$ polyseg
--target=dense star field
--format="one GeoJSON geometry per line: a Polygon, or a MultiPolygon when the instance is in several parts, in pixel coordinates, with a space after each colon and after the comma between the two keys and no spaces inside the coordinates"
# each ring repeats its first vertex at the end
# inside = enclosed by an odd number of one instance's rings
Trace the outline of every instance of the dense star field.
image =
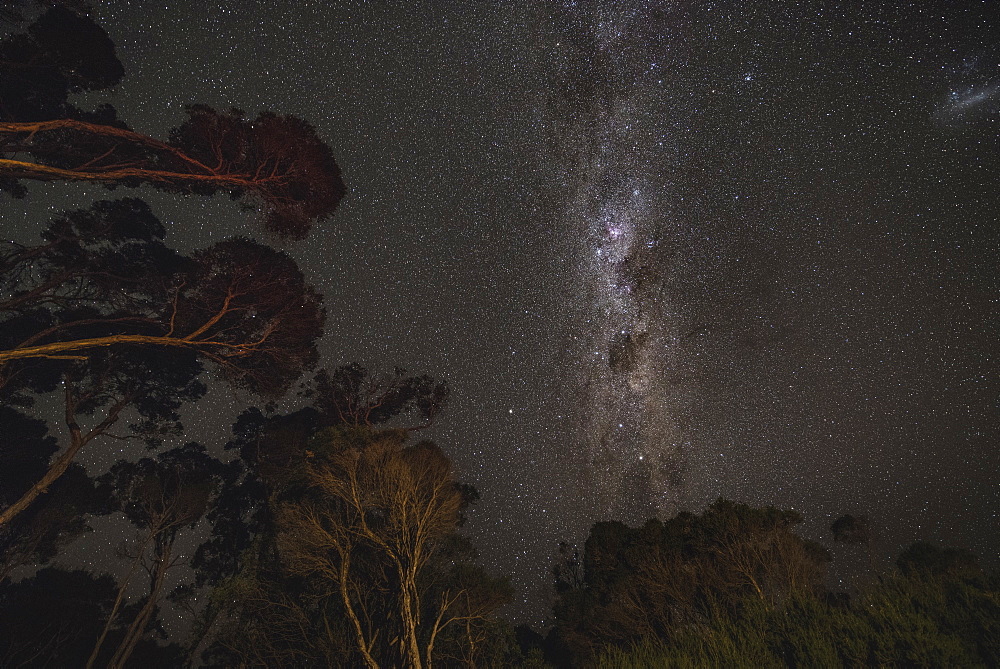
{"type": "MultiPolygon", "coordinates": [[[[558,541],[580,542],[598,519],[641,520],[700,510],[717,498],[795,509],[805,515],[804,535],[826,540],[831,520],[845,513],[868,514],[884,560],[919,537],[964,546],[993,561],[998,553],[997,334],[1000,199],[997,194],[1000,45],[989,2],[419,2],[104,2],[96,3],[95,19],[107,30],[127,71],[121,86],[78,103],[109,101],[137,131],[163,138],[191,103],[307,118],[333,150],[349,191],[338,211],[304,242],[282,243],[323,296],[328,315],[322,362],[330,367],[356,361],[374,369],[402,368],[448,382],[452,392],[448,409],[429,432],[482,495],[465,526],[488,568],[511,575],[516,594],[512,615],[532,624],[544,621],[558,541]]],[[[259,229],[227,198],[181,198],[140,190],[168,229],[167,243],[188,250],[259,229]]],[[[236,414],[252,400],[219,387],[187,411],[188,435],[220,453],[236,414]]],[[[28,201],[4,202],[3,224],[72,207],[108,195],[80,186],[37,185],[28,201]]],[[[71,548],[72,559],[92,565],[109,561],[127,526],[100,519],[99,531],[71,548]]],[[[141,446],[125,444],[83,456],[96,469],[141,446]]]]}

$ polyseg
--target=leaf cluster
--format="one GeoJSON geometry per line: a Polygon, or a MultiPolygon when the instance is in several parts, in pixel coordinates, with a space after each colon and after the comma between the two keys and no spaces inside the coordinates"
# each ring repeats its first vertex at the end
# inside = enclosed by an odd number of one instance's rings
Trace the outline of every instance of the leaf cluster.
{"type": "Polygon", "coordinates": [[[774,607],[797,593],[821,593],[828,555],[819,545],[796,536],[791,529],[802,520],[798,513],[769,507],[758,509],[720,499],[699,515],[684,512],[666,522],[654,519],[635,529],[618,522],[600,522],[593,527],[585,545],[582,557],[566,548],[556,572],[558,597],[554,610],[556,621],[548,641],[550,654],[560,665],[579,666],[607,645],[625,645],[644,638],[669,638],[680,630],[703,624],[720,614],[737,615],[749,604],[774,607]]]}
{"type": "MultiPolygon", "coordinates": [[[[104,90],[118,84],[124,75],[124,68],[116,55],[114,45],[104,29],[95,23],[79,8],[72,8],[63,3],[52,6],[34,20],[25,31],[11,34],[0,41],[0,120],[36,121],[63,117],[80,118],[86,115],[67,101],[70,95],[90,91],[104,90]]],[[[26,12],[12,18],[23,22],[27,16],[26,12]]]]}

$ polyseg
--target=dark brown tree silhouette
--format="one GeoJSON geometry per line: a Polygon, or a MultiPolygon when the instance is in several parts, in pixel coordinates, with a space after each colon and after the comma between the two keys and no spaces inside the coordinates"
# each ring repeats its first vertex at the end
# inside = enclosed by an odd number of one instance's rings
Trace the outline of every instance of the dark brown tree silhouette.
{"type": "Polygon", "coordinates": [[[0,584],[0,667],[82,666],[113,601],[116,583],[110,575],[96,576],[82,570],[70,572],[47,566],[28,579],[0,584]]]}
{"type": "Polygon", "coordinates": [[[0,304],[0,389],[9,401],[30,402],[33,395],[60,389],[64,399],[64,419],[70,439],[43,477],[0,514],[0,527],[10,521],[64,473],[81,448],[106,435],[128,408],[137,409],[143,419],[132,432],[149,435],[165,423],[176,423],[175,413],[180,402],[197,398],[205,389],[194,380],[207,361],[233,385],[267,397],[278,396],[316,360],[315,342],[322,333],[323,313],[317,296],[288,255],[246,240],[227,240],[185,259],[169,251],[156,238],[163,230],[141,202],[128,201],[97,204],[93,210],[68,214],[49,227],[39,248],[15,247],[0,260],[0,280],[10,297],[0,304]],[[94,416],[94,423],[85,427],[79,417],[94,416]]]}
{"type": "Polygon", "coordinates": [[[191,347],[215,363],[220,372],[232,383],[258,394],[271,397],[278,397],[307,369],[317,361],[315,343],[322,333],[324,318],[320,296],[307,284],[300,270],[287,254],[246,240],[235,239],[222,242],[194,254],[196,270],[176,291],[176,299],[169,312],[170,330],[164,335],[184,339],[183,347],[191,347]]]}
{"type": "MultiPolygon", "coordinates": [[[[118,585],[110,575],[98,575],[82,570],[69,571],[54,567],[45,567],[30,577],[19,581],[0,584],[0,667],[83,667],[113,603],[118,585]]],[[[148,669],[173,669],[185,665],[182,650],[178,644],[160,645],[152,638],[144,638],[136,647],[131,657],[131,665],[148,669]]],[[[117,644],[125,631],[117,628],[109,636],[109,640],[117,644]]],[[[98,664],[103,667],[110,658],[110,651],[102,654],[98,664]]]]}
{"type": "Polygon", "coordinates": [[[156,306],[148,314],[72,320],[32,335],[9,349],[0,351],[0,364],[30,359],[86,360],[93,350],[105,347],[137,346],[185,349],[211,360],[231,383],[264,395],[280,395],[301,372],[316,361],[315,341],[321,333],[324,318],[319,296],[306,283],[294,262],[282,252],[242,239],[232,239],[194,254],[189,273],[174,278],[175,285],[164,292],[166,303],[156,306]],[[115,332],[89,337],[66,337],[67,333],[78,332],[84,326],[115,326],[115,332]],[[44,341],[61,334],[56,341],[44,341]]]}
{"type": "Polygon", "coordinates": [[[870,525],[867,515],[854,516],[849,514],[845,514],[834,521],[831,525],[831,532],[833,533],[834,541],[849,544],[861,544],[865,545],[869,544],[871,537],[870,525]]]}
{"type": "Polygon", "coordinates": [[[875,560],[875,549],[871,524],[867,515],[857,515],[845,514],[834,521],[830,527],[835,542],[851,545],[858,545],[863,546],[867,554],[868,566],[872,577],[878,577],[879,573],[875,560]]]}
{"type": "Polygon", "coordinates": [[[406,370],[396,367],[391,374],[374,374],[356,362],[336,368],[332,373],[324,369],[316,375],[315,405],[320,411],[324,423],[360,426],[391,425],[408,430],[422,429],[430,426],[446,406],[449,390],[446,383],[436,381],[428,376],[408,376],[406,370]],[[407,425],[399,425],[400,416],[406,421],[407,425]]]}
{"type": "Polygon", "coordinates": [[[180,430],[178,410],[183,403],[197,399],[205,393],[205,386],[196,379],[203,368],[192,353],[174,354],[164,351],[132,349],[121,351],[103,350],[93,353],[87,360],[74,363],[62,372],[59,383],[63,402],[62,411],[67,437],[65,443],[39,479],[35,480],[17,499],[0,511],[0,527],[5,526],[26,509],[68,471],[79,451],[98,439],[144,439],[153,444],[163,436],[180,430]],[[134,411],[139,420],[122,431],[113,431],[127,410],[134,411]]]}
{"type": "Polygon", "coordinates": [[[943,547],[924,541],[917,541],[906,548],[895,562],[902,574],[911,577],[973,576],[981,573],[976,554],[961,548],[943,547]]]}
{"type": "MultiPolygon", "coordinates": [[[[0,528],[0,582],[4,581],[14,568],[31,564],[46,564],[66,545],[90,530],[86,514],[106,512],[107,496],[103,488],[96,487],[81,465],[71,465],[62,478],[52,487],[42,503],[36,504],[14,522],[0,528]]],[[[18,500],[31,485],[45,474],[52,455],[58,451],[57,440],[49,435],[44,421],[28,417],[11,407],[0,406],[0,463],[0,505],[6,506],[18,500]]]]}
{"type": "Polygon", "coordinates": [[[331,215],[346,192],[339,169],[329,148],[308,123],[295,117],[265,112],[250,120],[237,110],[221,112],[200,104],[189,107],[187,119],[164,141],[134,131],[118,119],[114,109],[106,105],[85,113],[67,101],[71,93],[109,88],[120,81],[124,73],[108,35],[81,10],[58,5],[45,12],[23,32],[13,34],[0,41],[0,188],[22,198],[27,194],[20,179],[86,181],[112,185],[150,185],[170,192],[209,195],[223,191],[235,199],[253,197],[263,206],[267,227],[282,237],[305,237],[312,224],[331,215]]]}
{"type": "Polygon", "coordinates": [[[109,632],[113,629],[126,598],[132,578],[141,566],[149,578],[149,585],[143,602],[126,628],[125,632],[107,666],[116,669],[124,666],[154,618],[162,593],[167,573],[184,560],[173,549],[180,530],[195,525],[207,511],[222,482],[224,465],[206,454],[204,447],[193,442],[182,447],[170,450],[154,459],[146,457],[136,463],[121,461],[103,478],[112,486],[117,505],[140,531],[131,555],[131,566],[121,584],[103,629],[96,642],[86,666],[94,666],[109,632]]]}
{"type": "Polygon", "coordinates": [[[48,243],[36,248],[19,247],[0,260],[0,282],[11,297],[0,302],[0,317],[6,316],[8,332],[0,341],[0,383],[20,370],[5,369],[8,364],[28,360],[86,360],[93,350],[106,347],[139,346],[185,349],[214,362],[231,382],[263,395],[278,395],[316,359],[314,344],[322,331],[323,317],[319,296],[307,284],[293,261],[283,253],[241,238],[221,242],[185,260],[145,235],[117,239],[107,232],[137,212],[152,216],[139,201],[96,204],[94,212],[75,212],[56,222],[47,233],[48,243]],[[84,236],[81,228],[95,227],[84,236]]]}
{"type": "MultiPolygon", "coordinates": [[[[56,119],[74,119],[119,126],[114,109],[107,105],[102,105],[92,112],[83,111],[69,102],[69,94],[110,88],[121,80],[125,70],[116,55],[114,46],[105,31],[88,17],[80,2],[56,2],[23,31],[11,33],[0,41],[0,121],[36,121],[56,119]]],[[[25,23],[33,3],[18,0],[4,4],[0,11],[0,19],[14,26],[25,23]]],[[[27,189],[15,178],[0,175],[0,189],[20,199],[27,195],[27,189]]]]}
{"type": "MultiPolygon", "coordinates": [[[[107,89],[119,83],[124,74],[124,68],[116,56],[114,45],[105,31],[88,17],[85,12],[64,2],[51,7],[22,32],[16,32],[0,40],[0,120],[34,121],[56,118],[79,118],[87,115],[67,102],[70,94],[107,89]]],[[[23,22],[27,12],[17,12],[5,17],[14,24],[23,22]]]]}
{"type": "MultiPolygon", "coordinates": [[[[137,199],[111,202],[97,202],[90,209],[69,212],[53,220],[42,234],[42,245],[26,246],[10,241],[0,256],[0,316],[4,326],[0,335],[0,349],[15,361],[19,356],[10,352],[37,344],[77,338],[82,331],[102,328],[121,329],[147,323],[168,305],[172,277],[188,269],[190,262],[162,245],[163,228],[145,204],[137,199]]],[[[9,382],[40,371],[39,366],[0,362],[0,390],[9,382]]],[[[61,367],[51,364],[47,369],[57,376],[61,367]]]]}
{"type": "MultiPolygon", "coordinates": [[[[563,578],[555,611],[557,621],[549,641],[562,657],[557,666],[580,666],[607,644],[623,645],[642,639],[667,639],[680,630],[703,625],[720,615],[736,613],[748,603],[770,609],[796,594],[821,592],[828,557],[820,545],[797,537],[791,530],[802,518],[795,512],[770,507],[759,509],[719,499],[699,515],[684,512],[665,522],[653,519],[637,529],[615,521],[595,524],[584,548],[582,583],[563,578]]],[[[578,558],[567,554],[563,559],[571,570],[578,558]]]]}
{"type": "Polygon", "coordinates": [[[249,121],[237,109],[223,114],[201,104],[188,108],[188,119],[164,142],[119,126],[69,118],[35,121],[0,121],[0,177],[15,179],[85,181],[133,186],[148,184],[170,192],[210,195],[222,191],[236,199],[254,195],[265,208],[267,228],[284,237],[304,238],[313,223],[331,215],[346,192],[339,169],[328,146],[322,142],[308,123],[295,117],[264,113],[249,121]]]}

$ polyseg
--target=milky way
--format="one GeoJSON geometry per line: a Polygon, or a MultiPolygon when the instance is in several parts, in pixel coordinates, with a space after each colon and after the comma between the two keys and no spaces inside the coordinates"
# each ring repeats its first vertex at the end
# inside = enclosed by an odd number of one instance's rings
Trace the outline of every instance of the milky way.
{"type": "Polygon", "coordinates": [[[949,540],[991,513],[982,505],[961,500],[983,494],[982,481],[968,471],[996,412],[985,409],[978,339],[991,312],[982,276],[996,237],[983,222],[996,220],[997,198],[989,183],[996,141],[995,68],[984,55],[983,18],[974,11],[930,13],[915,22],[911,11],[872,3],[834,14],[818,4],[737,6],[709,3],[695,7],[663,2],[546,3],[529,31],[537,45],[534,59],[546,73],[532,112],[546,130],[545,169],[557,175],[550,210],[559,227],[567,269],[561,294],[571,334],[560,372],[572,421],[565,440],[579,446],[584,495],[573,509],[576,518],[617,518],[631,522],[698,508],[717,496],[806,510],[806,532],[823,539],[831,518],[846,511],[880,515],[890,553],[918,535],[949,540]]]}
{"type": "Polygon", "coordinates": [[[665,20],[629,3],[581,6],[571,2],[546,16],[543,31],[551,60],[549,94],[539,107],[550,134],[548,166],[564,175],[554,210],[562,228],[571,260],[568,303],[576,324],[568,351],[567,379],[575,409],[573,436],[585,452],[585,474],[594,495],[592,513],[636,521],[654,514],[672,516],[683,497],[683,433],[680,418],[694,393],[694,384],[676,384],[680,356],[678,350],[686,325],[672,307],[668,284],[676,258],[670,249],[676,232],[669,215],[674,195],[666,166],[679,164],[672,121],[682,109],[660,101],[679,57],[648,34],[650,19],[665,20]]]}

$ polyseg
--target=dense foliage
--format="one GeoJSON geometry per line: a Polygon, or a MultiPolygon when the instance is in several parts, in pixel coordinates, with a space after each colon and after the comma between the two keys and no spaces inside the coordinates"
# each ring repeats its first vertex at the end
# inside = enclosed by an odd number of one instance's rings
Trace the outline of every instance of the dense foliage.
{"type": "Polygon", "coordinates": [[[781,607],[771,608],[758,603],[748,606],[740,616],[718,616],[702,627],[680,630],[668,639],[646,637],[628,646],[608,648],[592,666],[604,668],[702,667],[707,666],[746,667],[888,666],[899,667],[992,667],[1000,664],[1000,580],[977,573],[943,575],[925,574],[893,574],[852,601],[798,596],[781,607]]]}
{"type": "MultiPolygon", "coordinates": [[[[952,667],[996,666],[1000,655],[1000,578],[983,572],[970,552],[917,542],[902,553],[893,572],[880,575],[872,584],[851,596],[827,590],[821,577],[826,556],[821,548],[790,533],[785,522],[796,522],[797,514],[772,508],[756,509],[719,500],[699,516],[684,513],[664,523],[654,520],[639,528],[599,522],[590,533],[583,560],[567,555],[558,571],[561,591],[555,611],[556,622],[544,644],[548,659],[557,667],[790,667],[849,666],[952,667]],[[565,576],[583,567],[579,578],[571,582],[565,576]]],[[[847,521],[842,518],[833,524],[834,535],[847,521]]]]}

